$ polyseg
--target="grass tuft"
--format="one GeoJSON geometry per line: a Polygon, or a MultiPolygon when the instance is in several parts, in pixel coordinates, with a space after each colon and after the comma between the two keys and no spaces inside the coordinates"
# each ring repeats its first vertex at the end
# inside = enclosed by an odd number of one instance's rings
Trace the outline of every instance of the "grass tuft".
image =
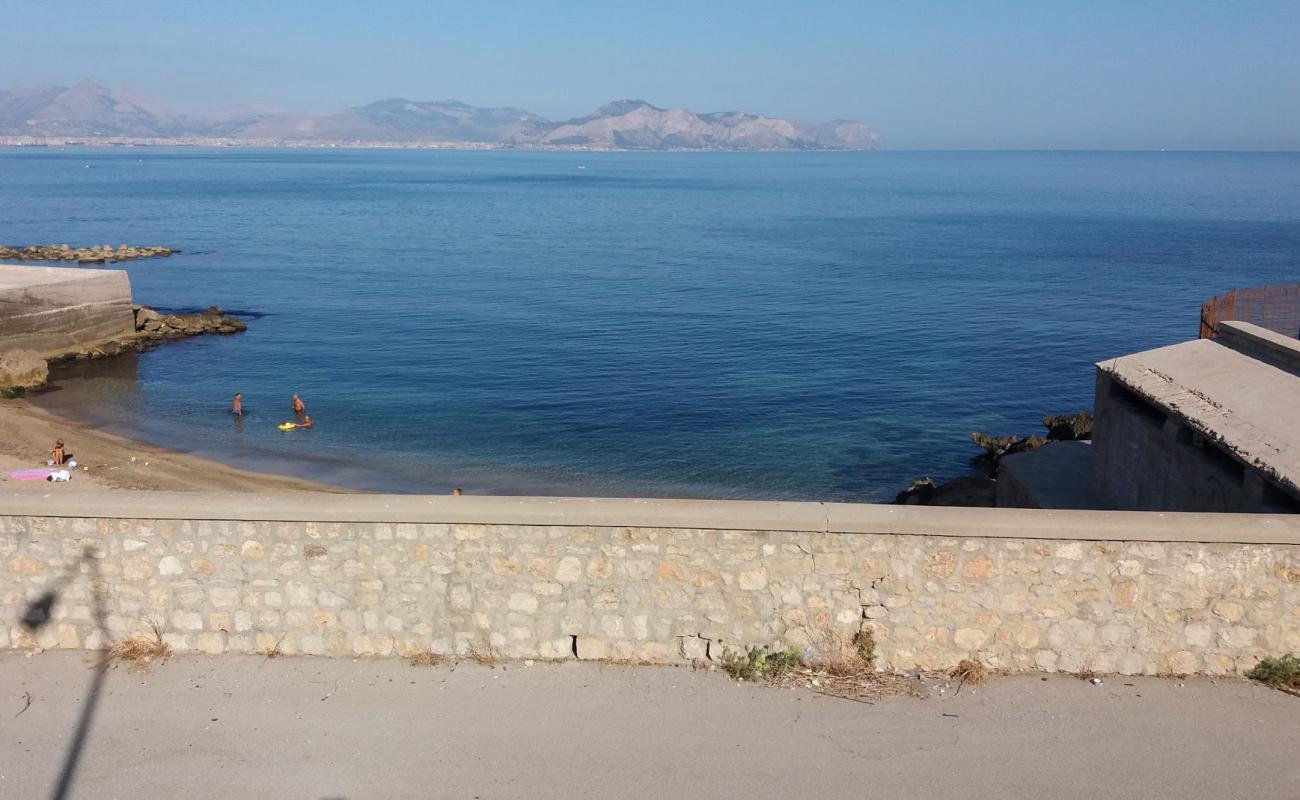
{"type": "Polygon", "coordinates": [[[162,661],[171,655],[171,647],[162,638],[159,628],[155,625],[152,636],[145,634],[139,634],[120,641],[111,646],[105,654],[105,662],[116,661],[129,662],[133,671],[147,671],[152,663],[162,661]]]}
{"type": "Polygon", "coordinates": [[[1293,692],[1300,692],[1300,658],[1293,654],[1287,654],[1279,657],[1269,657],[1262,660],[1246,674],[1248,678],[1258,681],[1272,687],[1293,692]]]}
{"type": "Polygon", "coordinates": [[[988,670],[979,660],[969,659],[962,659],[951,673],[952,677],[957,679],[964,684],[980,685],[986,683],[991,676],[988,670]]]}
{"type": "Polygon", "coordinates": [[[721,666],[726,673],[737,680],[755,682],[774,679],[787,670],[804,666],[804,655],[795,647],[788,647],[783,650],[773,651],[755,646],[742,655],[728,652],[724,654],[721,666]]]}
{"type": "Polygon", "coordinates": [[[470,659],[481,666],[492,668],[496,666],[497,660],[497,656],[491,645],[488,645],[485,650],[480,650],[476,647],[471,647],[469,654],[470,659]]]}
{"type": "Polygon", "coordinates": [[[423,650],[411,654],[408,659],[411,666],[423,666],[430,667],[440,665],[445,660],[443,656],[428,650],[423,650]]]}
{"type": "Polygon", "coordinates": [[[754,647],[741,654],[725,652],[720,667],[734,679],[785,688],[804,688],[823,695],[868,703],[884,697],[906,694],[912,691],[911,680],[905,676],[878,672],[876,668],[875,642],[871,630],[864,629],[847,641],[840,637],[827,634],[823,637],[829,657],[822,659],[793,647],[776,650],[754,647]]]}

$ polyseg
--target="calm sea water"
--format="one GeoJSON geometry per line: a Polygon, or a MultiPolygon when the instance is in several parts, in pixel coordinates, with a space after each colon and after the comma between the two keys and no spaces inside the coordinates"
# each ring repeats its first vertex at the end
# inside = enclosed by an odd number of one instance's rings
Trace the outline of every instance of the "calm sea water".
{"type": "Polygon", "coordinates": [[[173,344],[66,378],[48,400],[121,432],[234,463],[377,489],[442,492],[455,484],[479,492],[882,500],[919,475],[953,476],[966,470],[971,430],[1032,432],[1043,415],[1091,407],[1094,361],[1195,336],[1200,301],[1229,288],[1300,279],[1300,154],[1026,153],[573,154],[473,151],[0,150],[0,242],[165,244],[186,250],[180,257],[127,264],[138,302],[179,309],[216,305],[253,315],[248,334],[173,344]],[[279,433],[293,391],[303,395],[318,426],[310,432],[279,433]],[[237,428],[226,409],[234,391],[243,391],[251,415],[237,428]]]}

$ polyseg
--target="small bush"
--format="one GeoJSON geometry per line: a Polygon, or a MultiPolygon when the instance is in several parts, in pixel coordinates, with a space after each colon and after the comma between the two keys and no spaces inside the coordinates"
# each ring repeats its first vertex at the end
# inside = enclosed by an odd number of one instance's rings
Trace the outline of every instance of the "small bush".
{"type": "Polygon", "coordinates": [[[773,652],[765,648],[751,647],[745,655],[725,654],[721,668],[734,679],[754,682],[773,679],[787,670],[805,666],[804,656],[797,648],[791,647],[773,652]]]}
{"type": "Polygon", "coordinates": [[[7,399],[16,399],[25,395],[26,391],[26,387],[6,387],[0,390],[0,397],[7,399]]]}
{"type": "Polygon", "coordinates": [[[1300,692],[1300,658],[1293,654],[1287,654],[1280,657],[1273,657],[1265,658],[1247,673],[1247,677],[1275,688],[1281,688],[1300,692]]]}

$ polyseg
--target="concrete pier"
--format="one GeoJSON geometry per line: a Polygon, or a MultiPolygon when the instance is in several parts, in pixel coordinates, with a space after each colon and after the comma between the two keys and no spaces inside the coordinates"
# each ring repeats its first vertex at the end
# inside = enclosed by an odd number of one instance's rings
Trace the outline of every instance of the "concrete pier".
{"type": "Polygon", "coordinates": [[[131,286],[126,272],[118,270],[0,265],[0,352],[21,349],[34,351],[47,359],[108,340],[133,338],[135,334],[131,286]]]}

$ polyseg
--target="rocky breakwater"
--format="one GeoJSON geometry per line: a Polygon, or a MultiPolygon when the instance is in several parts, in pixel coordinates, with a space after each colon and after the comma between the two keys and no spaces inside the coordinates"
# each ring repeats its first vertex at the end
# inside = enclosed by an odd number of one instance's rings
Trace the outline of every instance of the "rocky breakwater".
{"type": "Polygon", "coordinates": [[[1044,417],[1042,421],[1048,432],[1046,436],[1036,434],[995,436],[980,432],[971,432],[971,441],[985,451],[971,459],[973,469],[979,474],[961,476],[943,483],[936,483],[930,476],[914,481],[895,497],[894,504],[991,507],[996,505],[996,478],[998,466],[1002,458],[1013,454],[1031,451],[1058,441],[1080,441],[1091,439],[1093,419],[1087,412],[1044,417]]]}
{"type": "Polygon", "coordinates": [[[164,341],[204,335],[230,335],[246,331],[246,323],[225,313],[221,308],[214,306],[201,313],[179,314],[160,312],[147,306],[134,306],[135,332],[133,337],[106,341],[90,347],[53,358],[50,363],[64,363],[75,360],[85,360],[113,356],[128,352],[141,352],[164,341]]]}
{"type": "Polygon", "coordinates": [[[132,246],[121,243],[116,249],[109,245],[95,245],[87,247],[72,247],[66,244],[14,247],[0,245],[0,260],[10,259],[40,261],[67,261],[85,264],[100,264],[156,257],[168,257],[181,251],[159,246],[132,246]]]}

